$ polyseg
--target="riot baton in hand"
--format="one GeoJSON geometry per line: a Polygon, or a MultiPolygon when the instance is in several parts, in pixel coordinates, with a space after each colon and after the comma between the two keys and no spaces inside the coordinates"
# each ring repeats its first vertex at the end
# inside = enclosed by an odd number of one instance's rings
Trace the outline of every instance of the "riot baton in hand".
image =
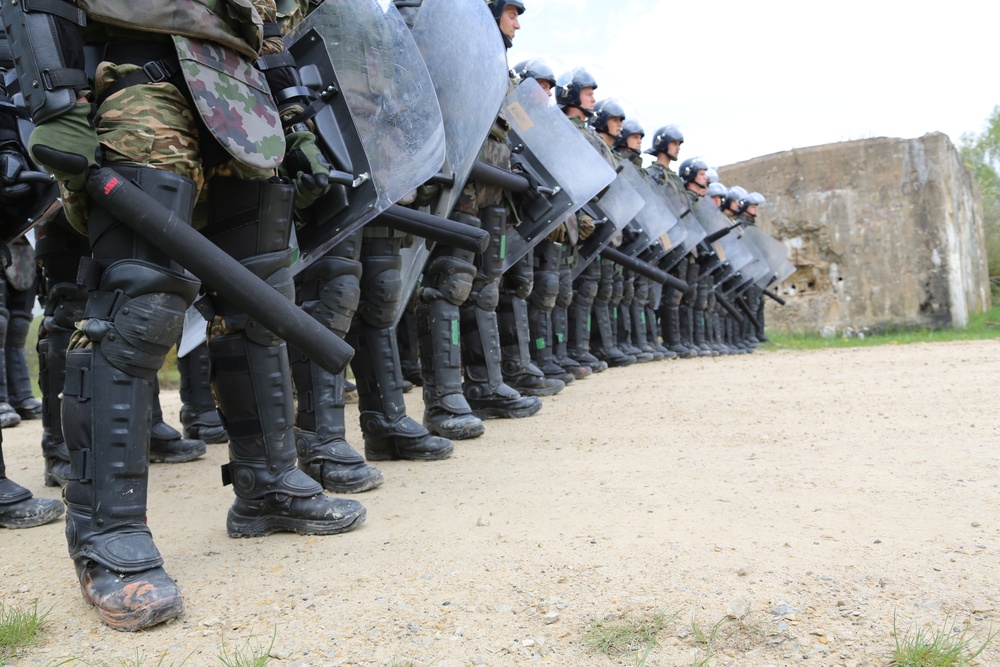
{"type": "Polygon", "coordinates": [[[92,171],[86,182],[87,191],[93,201],[187,269],[226,300],[245,312],[275,334],[300,350],[326,370],[336,374],[343,370],[353,355],[354,349],[182,220],[176,215],[112,169],[104,167],[92,171]]]}
{"type": "MultiPolygon", "coordinates": [[[[523,175],[502,169],[478,160],[473,165],[469,179],[500,188],[518,194],[527,193],[532,187],[531,181],[523,175]]],[[[556,190],[542,185],[535,188],[538,192],[548,195],[556,194],[556,190]]]]}
{"type": "Polygon", "coordinates": [[[758,331],[763,331],[763,328],[757,319],[755,314],[751,309],[744,298],[738,298],[737,302],[740,308],[743,312],[745,316],[753,325],[758,331]]]}
{"type": "Polygon", "coordinates": [[[382,225],[452,247],[476,253],[483,253],[489,245],[489,235],[487,231],[448,219],[393,204],[384,212],[375,218],[372,224],[382,225]]]}
{"type": "Polygon", "coordinates": [[[688,283],[673,276],[646,262],[630,256],[613,248],[606,248],[600,252],[602,256],[660,284],[667,285],[679,291],[686,291],[689,287],[688,283]]]}
{"type": "Polygon", "coordinates": [[[786,301],[784,300],[776,294],[769,291],[765,289],[763,292],[764,296],[766,296],[770,298],[782,306],[786,305],[786,301]]]}

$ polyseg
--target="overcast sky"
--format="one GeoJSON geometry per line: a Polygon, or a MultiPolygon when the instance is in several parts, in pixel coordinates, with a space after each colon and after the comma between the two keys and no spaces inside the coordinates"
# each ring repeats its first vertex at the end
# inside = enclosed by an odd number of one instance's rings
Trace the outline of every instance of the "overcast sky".
{"type": "Polygon", "coordinates": [[[1000,26],[1000,3],[984,1],[914,2],[844,0],[824,3],[784,0],[691,2],[643,0],[524,0],[528,8],[507,59],[511,65],[532,57],[544,57],[558,74],[584,65],[598,80],[597,100],[613,96],[645,127],[647,148],[657,126],[677,123],[686,136],[681,158],[699,155],[718,166],[788,149],[877,136],[912,138],[934,131],[946,132],[957,145],[963,132],[979,132],[994,106],[1000,103],[998,30],[1000,26]]]}

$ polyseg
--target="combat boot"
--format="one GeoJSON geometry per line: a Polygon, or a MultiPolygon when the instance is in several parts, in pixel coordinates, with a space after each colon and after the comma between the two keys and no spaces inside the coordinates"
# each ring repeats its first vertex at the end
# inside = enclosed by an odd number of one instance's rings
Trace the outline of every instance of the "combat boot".
{"type": "Polygon", "coordinates": [[[539,397],[555,395],[565,387],[565,381],[547,377],[531,360],[528,339],[530,332],[528,318],[528,308],[526,300],[511,294],[503,294],[500,298],[497,315],[501,346],[501,366],[503,379],[509,386],[523,395],[539,397]]]}
{"type": "Polygon", "coordinates": [[[547,311],[533,306],[529,306],[529,323],[532,340],[531,355],[536,366],[549,378],[559,380],[566,384],[573,382],[575,378],[573,374],[569,372],[556,362],[553,352],[551,328],[551,310],[547,311]]]}
{"type": "Polygon", "coordinates": [[[474,414],[463,392],[461,369],[459,310],[457,306],[443,299],[436,299],[427,303],[418,303],[416,312],[422,368],[424,411],[423,424],[432,433],[454,440],[470,439],[480,436],[486,431],[482,420],[474,414]]]}
{"type": "Polygon", "coordinates": [[[344,409],[344,373],[331,374],[297,351],[290,350],[291,366],[297,394],[297,408],[295,438],[298,467],[328,491],[339,493],[360,493],[380,486],[385,481],[382,472],[367,464],[362,456],[347,442],[344,409]]]}
{"type": "Polygon", "coordinates": [[[165,422],[159,400],[159,386],[158,381],[154,379],[153,384],[154,389],[152,405],[152,420],[150,434],[149,459],[151,463],[181,463],[191,461],[205,454],[206,446],[204,441],[182,437],[180,432],[165,422]]]}
{"type": "Polygon", "coordinates": [[[693,355],[689,348],[682,344],[681,339],[681,330],[680,307],[676,306],[667,306],[664,321],[664,333],[666,345],[669,349],[677,354],[680,358],[688,358],[693,355]]]}
{"type": "MultiPolygon", "coordinates": [[[[40,328],[37,346],[39,369],[39,385],[42,396],[42,428],[41,447],[45,464],[43,481],[47,487],[65,486],[70,472],[70,459],[62,428],[61,407],[65,373],[66,353],[70,340],[71,332],[55,323],[55,317],[46,315],[40,328]]],[[[75,305],[79,306],[78,315],[82,317],[86,294],[84,290],[73,287],[81,298],[75,305]]],[[[59,299],[66,285],[57,286],[55,299],[59,299]]],[[[70,307],[74,305],[68,301],[64,305],[70,307]]]]}
{"type": "Polygon", "coordinates": [[[589,367],[570,357],[568,353],[568,319],[567,310],[557,305],[553,310],[551,314],[553,361],[573,376],[575,380],[585,379],[594,373],[589,367]]]}
{"type": "Polygon", "coordinates": [[[28,528],[48,523],[64,513],[63,503],[59,500],[51,499],[34,498],[29,490],[19,485],[6,477],[2,448],[2,435],[0,435],[0,527],[13,529],[22,528],[28,528]]]}
{"type": "Polygon", "coordinates": [[[218,444],[227,442],[229,437],[223,425],[211,391],[210,378],[210,362],[207,344],[203,343],[194,348],[183,357],[178,358],[177,364],[180,375],[180,396],[182,403],[180,415],[184,438],[199,440],[207,444],[218,444]]]}
{"type": "Polygon", "coordinates": [[[596,299],[592,310],[593,318],[597,325],[591,343],[596,357],[605,361],[610,367],[624,367],[636,363],[636,357],[624,353],[614,342],[612,331],[612,323],[608,303],[602,299],[596,299]]]}

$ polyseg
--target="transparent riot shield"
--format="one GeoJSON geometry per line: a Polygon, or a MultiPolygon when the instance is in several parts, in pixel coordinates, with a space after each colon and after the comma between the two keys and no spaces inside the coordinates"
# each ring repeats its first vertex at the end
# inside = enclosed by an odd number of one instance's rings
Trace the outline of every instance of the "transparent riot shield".
{"type": "MultiPolygon", "coordinates": [[[[500,109],[501,102],[506,94],[509,79],[505,48],[495,20],[485,3],[449,0],[423,0],[413,23],[412,33],[434,85],[444,124],[446,157],[442,170],[443,192],[431,212],[442,217],[448,217],[457,201],[500,109]]],[[[402,250],[403,308],[416,285],[432,247],[422,239],[417,239],[411,246],[402,250]]]]}
{"type": "Polygon", "coordinates": [[[654,262],[675,247],[684,237],[680,232],[678,218],[661,195],[654,190],[655,183],[652,183],[629,163],[621,173],[643,198],[645,205],[635,216],[630,226],[632,232],[629,241],[625,242],[619,250],[633,257],[643,256],[643,258],[654,262]]]}
{"type": "Polygon", "coordinates": [[[573,267],[571,272],[574,279],[593,261],[598,257],[599,253],[611,244],[616,234],[622,231],[646,204],[642,196],[622,173],[626,167],[635,171],[631,164],[623,163],[619,166],[618,176],[597,200],[584,205],[582,210],[595,219],[595,232],[578,247],[578,263],[573,267]]]}
{"type": "Polygon", "coordinates": [[[762,284],[758,281],[758,286],[766,288],[773,284],[779,284],[792,275],[795,271],[795,266],[789,261],[786,247],[779,241],[755,227],[749,226],[744,229],[744,239],[754,246],[759,252],[763,260],[769,266],[770,270],[766,283],[762,284]]]}
{"type": "Polygon", "coordinates": [[[570,214],[575,212],[615,180],[615,171],[587,141],[562,111],[548,103],[550,99],[534,79],[527,79],[508,94],[503,103],[502,114],[510,125],[509,139],[514,154],[523,169],[529,171],[542,188],[521,200],[518,210],[519,224],[509,227],[506,239],[504,268],[510,267],[524,256],[570,214]]]}
{"type": "Polygon", "coordinates": [[[731,232],[712,242],[714,249],[724,266],[733,272],[740,272],[756,260],[742,240],[738,227],[733,227],[727,218],[718,208],[710,198],[703,197],[691,207],[692,212],[708,236],[727,229],[731,232]]]}
{"type": "Polygon", "coordinates": [[[349,0],[326,0],[307,16],[286,41],[299,66],[303,85],[313,93],[307,113],[312,113],[320,145],[334,169],[330,191],[301,215],[295,232],[301,255],[293,270],[299,271],[361,226],[439,172],[445,156],[444,127],[433,83],[409,29],[392,3],[349,0]]]}

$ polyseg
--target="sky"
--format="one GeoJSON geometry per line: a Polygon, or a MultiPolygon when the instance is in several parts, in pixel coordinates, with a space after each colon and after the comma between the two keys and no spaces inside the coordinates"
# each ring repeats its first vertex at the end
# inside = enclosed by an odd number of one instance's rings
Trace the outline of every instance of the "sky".
{"type": "Polygon", "coordinates": [[[957,146],[964,132],[980,133],[992,109],[1000,103],[998,29],[1000,25],[1000,3],[988,1],[904,2],[889,0],[818,2],[779,0],[714,0],[702,3],[649,0],[524,0],[527,10],[508,56],[509,65],[542,56],[558,75],[580,65],[588,69],[598,81],[597,100],[613,97],[645,128],[645,149],[658,126],[678,124],[686,139],[679,159],[699,155],[715,167],[790,149],[879,136],[914,138],[936,130],[948,134],[957,146]]]}

